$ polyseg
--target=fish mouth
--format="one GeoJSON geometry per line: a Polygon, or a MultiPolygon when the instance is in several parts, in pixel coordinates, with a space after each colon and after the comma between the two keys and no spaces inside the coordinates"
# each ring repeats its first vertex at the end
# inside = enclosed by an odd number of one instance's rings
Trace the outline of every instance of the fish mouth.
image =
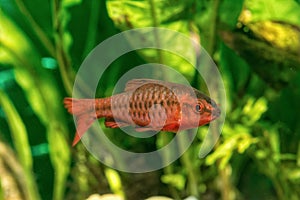
{"type": "Polygon", "coordinates": [[[214,109],[211,114],[212,114],[212,118],[213,120],[217,118],[221,115],[221,112],[220,107],[219,109],[218,107],[214,109]]]}

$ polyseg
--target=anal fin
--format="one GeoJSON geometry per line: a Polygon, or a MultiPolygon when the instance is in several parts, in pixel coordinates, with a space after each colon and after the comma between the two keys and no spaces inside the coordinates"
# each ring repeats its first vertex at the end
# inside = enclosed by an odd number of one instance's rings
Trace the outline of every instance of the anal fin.
{"type": "Polygon", "coordinates": [[[157,129],[157,130],[151,127],[147,126],[143,127],[135,127],[135,131],[139,132],[152,131],[158,131],[161,129],[157,129]]]}

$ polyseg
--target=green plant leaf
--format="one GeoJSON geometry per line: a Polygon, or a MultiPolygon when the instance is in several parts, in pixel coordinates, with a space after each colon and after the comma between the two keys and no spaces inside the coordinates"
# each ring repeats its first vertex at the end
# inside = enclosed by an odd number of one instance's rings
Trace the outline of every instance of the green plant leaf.
{"type": "Polygon", "coordinates": [[[5,200],[4,197],[4,193],[2,185],[1,176],[0,179],[0,200],[5,200]]]}
{"type": "Polygon", "coordinates": [[[29,142],[28,140],[26,128],[20,116],[15,108],[13,104],[8,97],[4,92],[0,90],[0,104],[4,111],[7,118],[8,122],[10,128],[14,143],[14,145],[16,149],[21,163],[26,169],[31,170],[32,168],[32,159],[29,142]]]}
{"type": "Polygon", "coordinates": [[[105,175],[108,181],[109,185],[111,189],[114,193],[115,194],[117,194],[124,198],[124,192],[123,192],[121,179],[117,171],[113,170],[115,169],[106,168],[105,171],[105,175]]]}
{"type": "Polygon", "coordinates": [[[250,68],[249,67],[247,63],[241,58],[232,50],[222,43],[220,49],[220,69],[222,72],[222,76],[224,84],[226,88],[226,92],[227,104],[226,106],[229,111],[231,111],[231,105],[232,101],[237,97],[235,96],[241,92],[239,91],[244,91],[248,80],[251,74],[250,68]],[[236,74],[240,74],[237,77],[236,74]]]}
{"type": "Polygon", "coordinates": [[[161,178],[162,182],[166,184],[170,185],[178,189],[178,190],[182,190],[185,187],[186,179],[182,174],[166,174],[168,175],[163,175],[161,178]]]}
{"type": "Polygon", "coordinates": [[[69,175],[70,165],[70,160],[71,158],[69,146],[67,142],[66,141],[65,135],[66,131],[64,126],[61,123],[52,121],[52,123],[48,125],[47,131],[47,135],[49,144],[50,158],[52,162],[55,172],[54,186],[53,199],[61,200],[64,199],[64,192],[65,192],[67,176],[69,175]]]}
{"type": "Polygon", "coordinates": [[[40,199],[35,182],[35,181],[32,174],[32,168],[33,162],[30,147],[28,140],[26,128],[20,116],[12,103],[8,97],[4,92],[0,90],[0,104],[4,111],[6,116],[7,121],[9,125],[14,143],[14,146],[21,164],[24,169],[26,178],[27,185],[29,192],[28,192],[30,199],[40,199]]]}
{"type": "Polygon", "coordinates": [[[292,181],[293,181],[297,183],[300,183],[300,169],[298,168],[294,169],[287,170],[289,171],[287,173],[286,171],[288,178],[292,181]]]}
{"type": "Polygon", "coordinates": [[[300,142],[298,142],[298,146],[297,157],[297,166],[300,167],[300,142]]]}
{"type": "Polygon", "coordinates": [[[231,29],[235,28],[238,21],[238,18],[242,9],[244,1],[245,0],[234,0],[236,1],[228,0],[223,0],[220,6],[220,21],[223,23],[228,25],[231,29]]]}
{"type": "Polygon", "coordinates": [[[275,126],[271,127],[268,128],[270,129],[267,129],[269,133],[269,138],[271,146],[270,146],[273,152],[273,159],[277,162],[279,162],[280,156],[280,142],[279,135],[277,131],[277,127],[275,126]]]}
{"type": "MultiPolygon", "coordinates": [[[[152,27],[157,27],[168,28],[184,34],[188,37],[194,38],[199,43],[198,33],[195,24],[189,20],[187,16],[183,18],[176,18],[175,15],[185,15],[185,4],[179,2],[175,3],[165,1],[142,0],[144,1],[107,1],[107,7],[109,15],[117,27],[122,30],[126,30],[135,28],[152,27]]],[[[159,63],[174,67],[182,73],[191,78],[194,74],[194,68],[185,60],[179,56],[174,54],[156,49],[145,49],[137,52],[149,62],[159,63]]],[[[186,44],[182,44],[182,40],[171,35],[159,35],[154,32],[151,34],[158,46],[164,46],[168,43],[171,45],[179,44],[183,52],[189,52],[194,48],[192,42],[186,44]],[[163,43],[165,45],[159,45],[163,43]]],[[[135,41],[142,41],[146,38],[139,38],[136,37],[132,38],[128,38],[130,44],[134,46],[135,41]]],[[[192,64],[196,64],[196,53],[191,56],[192,64]]]]}
{"type": "Polygon", "coordinates": [[[35,50],[27,36],[19,29],[13,21],[9,18],[0,10],[1,21],[0,22],[0,26],[4,28],[1,29],[2,34],[0,36],[0,43],[2,43],[2,49],[6,56],[2,57],[3,60],[0,61],[12,64],[15,68],[14,72],[16,80],[25,91],[32,108],[37,114],[43,122],[46,122],[48,117],[44,110],[46,110],[44,100],[40,94],[39,88],[35,86],[41,85],[38,82],[38,76],[34,75],[36,73],[35,70],[42,70],[37,68],[41,59],[38,54],[35,50]]]}
{"type": "Polygon", "coordinates": [[[221,144],[218,147],[213,153],[206,157],[206,164],[209,165],[213,165],[218,160],[222,161],[221,162],[219,166],[221,170],[222,169],[226,166],[235,150],[242,154],[243,153],[250,147],[250,145],[258,142],[258,139],[252,137],[249,133],[241,131],[246,129],[241,129],[240,132],[238,128],[235,128],[235,133],[237,134],[232,135],[228,138],[221,144]]]}
{"type": "Polygon", "coordinates": [[[245,120],[245,124],[251,125],[258,121],[261,117],[267,110],[267,101],[264,97],[258,98],[260,99],[249,98],[245,105],[243,109],[243,114],[244,114],[246,118],[245,120]]]}
{"type": "Polygon", "coordinates": [[[244,21],[248,23],[249,22],[264,21],[273,20],[277,20],[284,21],[289,23],[296,24],[300,25],[300,11],[299,13],[300,6],[296,1],[292,0],[280,0],[276,1],[272,0],[245,0],[245,2],[244,6],[247,11],[246,16],[242,16],[244,21]]]}
{"type": "Polygon", "coordinates": [[[59,93],[58,87],[54,78],[46,69],[41,66],[42,58],[35,50],[31,42],[25,34],[16,25],[13,21],[7,17],[0,11],[1,20],[0,25],[4,25],[5,29],[1,29],[5,34],[5,39],[0,36],[0,40],[4,46],[4,50],[10,55],[11,60],[6,60],[6,62],[11,62],[14,68],[15,76],[17,82],[24,91],[28,101],[31,107],[47,129],[47,136],[49,144],[50,156],[55,172],[54,195],[54,199],[64,199],[64,193],[66,186],[65,182],[69,174],[70,162],[70,151],[69,146],[66,141],[67,131],[66,125],[63,113],[62,98],[59,93]]]}
{"type": "Polygon", "coordinates": [[[77,5],[81,3],[83,1],[81,0],[62,0],[62,5],[66,7],[69,7],[77,5]]]}

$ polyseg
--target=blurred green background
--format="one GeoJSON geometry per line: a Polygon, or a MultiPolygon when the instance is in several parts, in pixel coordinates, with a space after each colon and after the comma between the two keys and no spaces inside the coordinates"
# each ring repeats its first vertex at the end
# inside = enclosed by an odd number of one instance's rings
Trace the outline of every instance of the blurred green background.
{"type": "MultiPolygon", "coordinates": [[[[203,200],[218,199],[226,200],[237,199],[300,199],[300,121],[299,115],[300,89],[300,2],[296,0],[188,0],[184,1],[172,0],[128,0],[124,1],[70,0],[0,0],[0,200],[13,199],[37,200],[42,199],[85,199],[92,195],[114,194],[124,199],[144,199],[154,196],[164,196],[175,199],[182,199],[192,196],[203,200]],[[197,137],[186,153],[174,163],[161,170],[140,174],[123,173],[111,169],[97,161],[84,147],[81,143],[72,149],[71,143],[75,130],[73,119],[62,106],[63,98],[72,94],[72,88],[76,72],[84,59],[95,46],[107,38],[125,30],[151,26],[168,28],[185,34],[201,43],[214,60],[220,71],[225,85],[227,98],[226,119],[221,136],[213,151],[202,160],[197,157],[207,126],[200,128],[197,137]]],[[[107,90],[98,92],[99,97],[110,95],[119,77],[135,66],[151,62],[159,62],[173,67],[180,72],[198,89],[205,90],[204,86],[191,67],[170,55],[159,51],[151,56],[142,51],[127,54],[116,60],[109,68],[100,83],[107,90]]],[[[171,134],[162,133],[145,140],[129,138],[118,129],[109,129],[110,139],[124,148],[137,152],[148,152],[160,148],[172,138],[171,134]]]]}

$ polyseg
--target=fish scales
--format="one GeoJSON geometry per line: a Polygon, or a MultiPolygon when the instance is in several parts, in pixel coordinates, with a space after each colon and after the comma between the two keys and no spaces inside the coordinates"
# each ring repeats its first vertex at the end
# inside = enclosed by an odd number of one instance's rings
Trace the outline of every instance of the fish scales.
{"type": "Polygon", "coordinates": [[[137,89],[136,93],[137,92],[143,92],[144,89],[145,91],[145,96],[150,96],[150,98],[146,99],[145,99],[147,107],[146,108],[146,114],[148,122],[148,125],[151,121],[153,127],[161,127],[161,124],[164,123],[167,118],[171,119],[172,118],[171,113],[174,109],[178,108],[178,102],[177,105],[172,105],[171,103],[167,104],[167,101],[171,101],[175,102],[174,98],[176,98],[175,94],[173,93],[171,89],[163,85],[157,84],[147,84],[137,89]],[[149,93],[150,95],[147,94],[149,93]],[[152,113],[151,111],[152,108],[152,113]],[[150,120],[153,119],[152,121],[150,120]]]}
{"type": "MultiPolygon", "coordinates": [[[[137,89],[137,90],[132,93],[127,93],[116,95],[111,98],[113,112],[107,109],[110,108],[109,99],[106,98],[97,102],[98,105],[96,106],[98,113],[99,111],[98,117],[106,116],[108,118],[113,118],[118,122],[123,122],[131,124],[135,124],[141,126],[146,126],[151,122],[151,118],[157,121],[161,121],[162,115],[163,117],[167,109],[171,109],[171,112],[166,113],[171,113],[173,109],[171,104],[166,102],[169,101],[175,102],[174,101],[165,99],[166,95],[171,96],[169,97],[174,98],[174,94],[169,89],[164,86],[156,84],[153,87],[153,84],[147,84],[137,89]],[[157,113],[155,112],[150,117],[149,112],[152,106],[157,104],[166,109],[157,109],[157,113]],[[125,103],[127,102],[128,98],[130,103],[125,103]],[[169,105],[169,107],[164,107],[165,105],[169,105]],[[99,105],[105,105],[104,107],[99,105]],[[130,100],[129,96],[131,96],[130,100]]],[[[157,108],[157,106],[153,107],[157,108]]]]}

